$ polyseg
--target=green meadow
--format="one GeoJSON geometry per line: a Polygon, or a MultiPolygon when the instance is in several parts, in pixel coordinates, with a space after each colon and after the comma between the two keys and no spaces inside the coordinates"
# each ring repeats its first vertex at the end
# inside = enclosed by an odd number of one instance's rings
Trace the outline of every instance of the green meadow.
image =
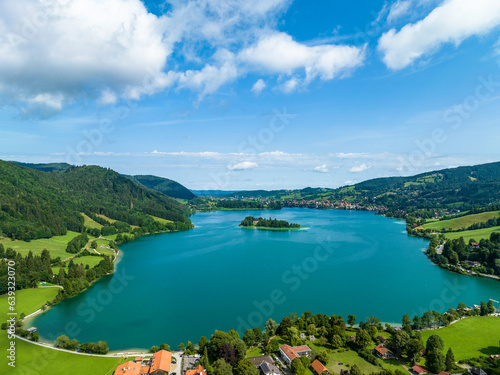
{"type": "Polygon", "coordinates": [[[28,242],[17,240],[12,240],[9,238],[0,238],[0,243],[2,243],[5,248],[11,248],[17,252],[20,252],[23,256],[27,255],[30,250],[34,252],[40,252],[45,249],[49,250],[52,258],[60,257],[63,259],[67,258],[69,254],[65,250],[69,241],[70,241],[75,237],[79,235],[79,233],[68,231],[66,235],[62,236],[57,236],[47,239],[39,239],[28,242]]]}
{"type": "Polygon", "coordinates": [[[500,330],[500,317],[489,316],[487,317],[472,317],[464,319],[449,326],[444,328],[433,330],[422,331],[422,339],[425,343],[431,335],[437,334],[444,340],[445,352],[451,347],[457,361],[465,359],[494,354],[500,354],[499,338],[498,333],[500,330]]]}
{"type": "Polygon", "coordinates": [[[500,211],[492,211],[478,214],[473,214],[447,220],[437,221],[432,222],[424,224],[423,227],[426,229],[431,229],[437,231],[442,231],[443,229],[454,230],[459,230],[463,228],[467,228],[476,223],[486,222],[491,219],[500,217],[500,211]]]}
{"type": "Polygon", "coordinates": [[[473,240],[479,241],[484,238],[485,239],[489,239],[492,232],[500,232],[500,226],[496,226],[498,227],[494,227],[474,230],[466,231],[455,232],[445,233],[445,237],[449,239],[455,239],[463,237],[465,242],[468,243],[470,239],[475,239],[473,240]]]}

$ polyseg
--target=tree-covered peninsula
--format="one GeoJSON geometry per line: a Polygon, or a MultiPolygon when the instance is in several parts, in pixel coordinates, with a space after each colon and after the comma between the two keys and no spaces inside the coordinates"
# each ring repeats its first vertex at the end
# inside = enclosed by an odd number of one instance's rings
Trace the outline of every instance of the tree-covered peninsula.
{"type": "Polygon", "coordinates": [[[252,228],[265,229],[277,229],[282,230],[299,229],[302,227],[298,224],[294,223],[290,223],[284,220],[271,219],[271,218],[267,219],[261,218],[263,217],[256,218],[252,216],[248,216],[240,223],[240,227],[252,228]]]}

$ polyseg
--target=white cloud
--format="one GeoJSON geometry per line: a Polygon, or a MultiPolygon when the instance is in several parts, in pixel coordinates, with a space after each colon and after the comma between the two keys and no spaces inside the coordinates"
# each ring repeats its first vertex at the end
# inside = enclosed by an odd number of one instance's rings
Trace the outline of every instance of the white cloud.
{"type": "Polygon", "coordinates": [[[413,24],[408,24],[399,31],[393,29],[383,34],[379,40],[378,49],[383,55],[383,60],[388,67],[395,70],[405,68],[419,58],[435,53],[443,44],[452,43],[456,46],[460,45],[462,41],[472,36],[482,35],[491,31],[500,24],[500,1],[496,0],[447,0],[440,6],[436,8],[425,18],[413,24]]]}
{"type": "Polygon", "coordinates": [[[387,19],[388,22],[393,22],[398,19],[408,14],[410,10],[410,6],[412,5],[413,1],[414,0],[397,0],[391,7],[388,14],[387,19]]]}
{"type": "Polygon", "coordinates": [[[0,56],[0,81],[2,98],[10,97],[11,102],[29,103],[55,110],[61,110],[64,104],[72,102],[81,96],[101,97],[102,102],[111,102],[113,94],[128,98],[133,91],[138,95],[155,93],[169,85],[162,71],[171,48],[163,41],[164,19],[149,14],[140,0],[76,0],[61,2],[54,2],[49,6],[42,1],[27,0],[20,3],[15,0],[5,0],[0,3],[0,56]]]}
{"type": "Polygon", "coordinates": [[[300,83],[299,79],[295,78],[297,77],[292,77],[292,78],[288,80],[281,86],[281,90],[285,93],[291,93],[296,90],[300,83]]]}
{"type": "Polygon", "coordinates": [[[326,164],[322,164],[324,165],[316,166],[314,169],[315,172],[323,173],[327,173],[329,171],[326,164]]]}
{"type": "MultiPolygon", "coordinates": [[[[294,41],[289,35],[275,31],[280,16],[290,4],[289,0],[170,0],[168,12],[160,16],[149,13],[141,0],[79,0],[46,2],[37,0],[2,0],[0,5],[0,104],[23,108],[25,112],[40,112],[40,107],[48,114],[62,110],[67,105],[82,100],[94,100],[103,105],[115,104],[121,99],[134,100],[171,88],[181,88],[191,90],[199,94],[199,99],[215,92],[222,86],[250,72],[286,75],[285,91],[292,92],[299,84],[307,84],[316,77],[327,80],[346,75],[353,69],[362,65],[365,55],[364,48],[329,44],[310,46],[294,41]],[[289,73],[299,70],[300,78],[290,79],[289,73]]],[[[257,94],[267,87],[265,80],[258,80],[251,90],[257,94]]]]}
{"type": "Polygon", "coordinates": [[[202,69],[197,71],[189,70],[183,73],[179,73],[177,76],[180,87],[186,87],[200,92],[200,98],[203,98],[205,95],[214,93],[224,84],[234,80],[238,77],[238,70],[234,62],[234,55],[229,51],[224,49],[217,52],[216,58],[221,64],[214,65],[206,64],[202,69]]]}
{"type": "Polygon", "coordinates": [[[342,74],[347,74],[353,69],[362,65],[365,58],[365,47],[348,46],[324,44],[326,45],[310,46],[294,41],[290,35],[280,32],[276,32],[261,37],[256,44],[240,52],[238,56],[240,60],[257,69],[264,69],[270,72],[275,73],[291,74],[297,70],[302,70],[305,74],[305,79],[308,82],[317,77],[323,80],[330,80],[342,74]]]}
{"type": "Polygon", "coordinates": [[[228,168],[230,170],[239,171],[253,169],[258,167],[258,164],[253,162],[247,161],[233,165],[229,165],[228,168]]]}
{"type": "Polygon", "coordinates": [[[251,90],[254,94],[258,95],[259,94],[266,88],[266,83],[261,79],[260,79],[256,81],[251,90]]]}
{"type": "Polygon", "coordinates": [[[349,169],[349,172],[352,173],[360,173],[370,169],[372,167],[365,164],[362,164],[358,166],[355,166],[349,169]]]}

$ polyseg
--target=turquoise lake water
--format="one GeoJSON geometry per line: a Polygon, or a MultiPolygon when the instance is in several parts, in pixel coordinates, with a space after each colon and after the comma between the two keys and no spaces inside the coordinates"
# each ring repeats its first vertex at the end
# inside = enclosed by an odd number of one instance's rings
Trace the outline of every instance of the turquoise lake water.
{"type": "Polygon", "coordinates": [[[355,314],[359,321],[373,314],[385,322],[399,323],[406,312],[412,317],[429,310],[445,311],[463,301],[468,305],[491,299],[500,300],[500,281],[457,275],[434,266],[422,252],[427,247],[428,241],[407,236],[404,222],[377,216],[370,212],[300,209],[284,209],[277,211],[227,211],[194,214],[191,218],[196,228],[190,231],[147,236],[121,246],[123,256],[114,275],[103,278],[85,292],[57,305],[33,321],[43,338],[54,339],[63,333],[82,342],[106,340],[111,350],[151,347],[165,342],[174,347],[189,340],[196,344],[202,334],[209,337],[215,329],[226,330],[234,328],[243,333],[248,327],[262,326],[269,317],[279,321],[291,312],[305,312],[342,315],[355,314]],[[267,231],[239,228],[238,223],[248,215],[278,218],[296,223],[309,228],[295,231],[267,231]]]}

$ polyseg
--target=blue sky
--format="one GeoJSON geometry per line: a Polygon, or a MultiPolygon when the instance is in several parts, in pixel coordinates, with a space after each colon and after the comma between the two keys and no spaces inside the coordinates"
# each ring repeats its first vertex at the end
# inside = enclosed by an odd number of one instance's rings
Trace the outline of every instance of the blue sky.
{"type": "Polygon", "coordinates": [[[470,165],[499,160],[500,76],[500,3],[496,0],[354,0],[350,1],[260,0],[186,0],[182,1],[98,0],[27,0],[21,5],[15,0],[4,0],[0,5],[0,159],[30,162],[69,162],[73,164],[96,164],[128,174],[152,174],[174,179],[193,189],[220,189],[224,190],[300,188],[308,186],[336,187],[381,176],[408,175],[460,165],[470,165]]]}

